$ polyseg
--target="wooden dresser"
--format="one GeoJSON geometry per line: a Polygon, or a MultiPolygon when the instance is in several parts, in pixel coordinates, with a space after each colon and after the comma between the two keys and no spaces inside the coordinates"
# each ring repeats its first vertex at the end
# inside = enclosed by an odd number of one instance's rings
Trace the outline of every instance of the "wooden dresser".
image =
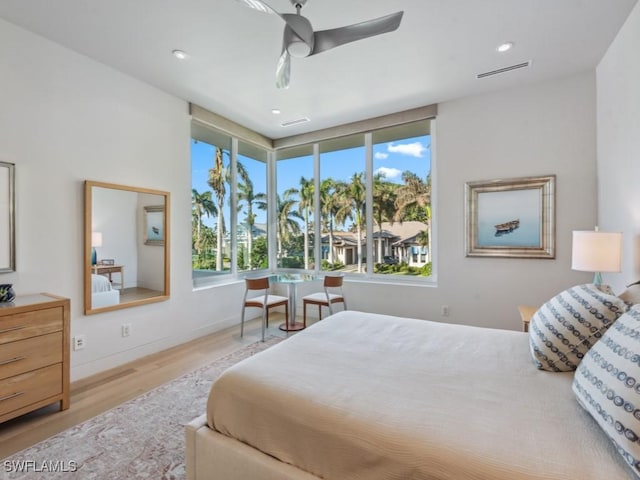
{"type": "Polygon", "coordinates": [[[70,306],[69,299],[49,294],[36,294],[32,295],[17,296],[13,302],[6,304],[0,303],[0,423],[55,402],[60,402],[61,411],[69,408],[70,306]]]}

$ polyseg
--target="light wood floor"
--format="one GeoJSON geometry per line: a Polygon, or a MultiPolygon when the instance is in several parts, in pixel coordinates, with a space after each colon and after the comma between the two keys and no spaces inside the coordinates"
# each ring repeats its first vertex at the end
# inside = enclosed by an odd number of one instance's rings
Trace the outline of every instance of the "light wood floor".
{"type": "MultiPolygon", "coordinates": [[[[58,403],[0,424],[0,460],[4,458],[116,406],[147,391],[237,350],[260,339],[260,319],[248,321],[245,325],[244,338],[240,338],[238,325],[146,357],[122,366],[76,382],[71,385],[71,405],[68,410],[60,412],[58,403]]],[[[284,321],[284,314],[273,313],[270,317],[270,324],[267,334],[285,336],[285,332],[279,330],[278,325],[284,321]]]]}

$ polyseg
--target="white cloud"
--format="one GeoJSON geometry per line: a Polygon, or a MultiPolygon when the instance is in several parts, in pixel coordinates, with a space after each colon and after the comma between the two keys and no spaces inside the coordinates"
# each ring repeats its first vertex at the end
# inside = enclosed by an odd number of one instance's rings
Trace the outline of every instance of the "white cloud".
{"type": "Polygon", "coordinates": [[[415,143],[401,144],[395,145],[392,143],[388,144],[387,150],[392,153],[399,153],[403,155],[411,156],[421,158],[428,147],[427,147],[420,142],[413,142],[415,143]]]}
{"type": "Polygon", "coordinates": [[[377,159],[383,160],[388,158],[389,154],[387,153],[380,152],[376,152],[374,155],[374,158],[377,159]]]}
{"type": "Polygon", "coordinates": [[[382,173],[386,179],[391,179],[400,177],[402,173],[402,171],[398,169],[394,168],[384,167],[380,167],[373,173],[377,174],[382,173]]]}

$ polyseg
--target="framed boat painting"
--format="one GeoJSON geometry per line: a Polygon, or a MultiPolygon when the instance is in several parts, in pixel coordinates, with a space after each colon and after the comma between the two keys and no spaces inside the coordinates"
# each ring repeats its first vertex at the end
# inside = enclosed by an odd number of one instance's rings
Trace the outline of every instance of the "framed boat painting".
{"type": "Polygon", "coordinates": [[[555,175],[471,182],[467,182],[465,186],[466,256],[534,258],[555,259],[555,175]]]}

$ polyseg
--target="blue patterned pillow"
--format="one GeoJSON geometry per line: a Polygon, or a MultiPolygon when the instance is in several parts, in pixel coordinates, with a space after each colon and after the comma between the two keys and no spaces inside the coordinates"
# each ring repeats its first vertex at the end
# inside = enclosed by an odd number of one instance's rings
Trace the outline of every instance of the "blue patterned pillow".
{"type": "Polygon", "coordinates": [[[639,477],[640,475],[640,306],[634,306],[616,322],[590,350],[578,367],[574,375],[573,390],[579,403],[596,421],[613,442],[617,450],[639,477]]]}
{"type": "Polygon", "coordinates": [[[533,315],[529,327],[529,342],[533,361],[539,369],[558,372],[575,370],[586,353],[604,333],[628,308],[624,301],[615,296],[609,286],[603,285],[586,284],[573,287],[562,292],[547,302],[533,315]]]}

